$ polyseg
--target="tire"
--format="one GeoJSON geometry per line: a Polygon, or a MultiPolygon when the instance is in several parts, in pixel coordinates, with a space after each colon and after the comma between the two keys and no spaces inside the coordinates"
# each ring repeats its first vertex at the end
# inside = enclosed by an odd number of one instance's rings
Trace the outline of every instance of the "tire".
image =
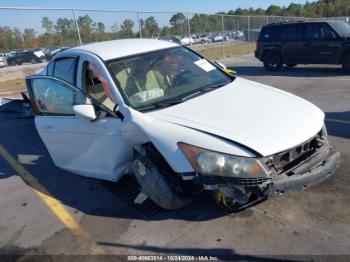
{"type": "Polygon", "coordinates": [[[283,63],[283,61],[281,55],[277,52],[268,52],[263,58],[263,62],[264,66],[267,71],[277,71],[282,67],[283,63]]]}
{"type": "Polygon", "coordinates": [[[297,66],[297,64],[286,64],[286,66],[290,68],[293,67],[297,66]]]}
{"type": "Polygon", "coordinates": [[[31,59],[30,62],[31,64],[35,64],[38,63],[36,59],[31,59]]]}
{"type": "Polygon", "coordinates": [[[347,73],[350,73],[350,53],[348,53],[344,55],[342,59],[342,66],[343,70],[347,73]]]}
{"type": "Polygon", "coordinates": [[[142,189],[143,192],[148,195],[151,200],[161,207],[165,209],[170,209],[170,210],[183,208],[188,205],[191,201],[191,199],[180,195],[173,190],[154,162],[147,158],[143,156],[138,155],[134,161],[131,166],[131,170],[142,189]]]}

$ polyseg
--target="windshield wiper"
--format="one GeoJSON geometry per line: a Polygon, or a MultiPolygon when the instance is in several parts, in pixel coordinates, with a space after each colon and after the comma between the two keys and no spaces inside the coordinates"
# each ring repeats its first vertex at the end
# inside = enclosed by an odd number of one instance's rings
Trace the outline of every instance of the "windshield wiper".
{"type": "Polygon", "coordinates": [[[141,108],[141,110],[148,110],[157,108],[161,108],[170,106],[174,105],[179,104],[188,100],[195,97],[221,87],[225,85],[226,84],[220,84],[218,85],[214,85],[206,87],[203,88],[197,91],[186,96],[183,96],[179,98],[175,99],[171,99],[164,101],[145,107],[141,108]]]}

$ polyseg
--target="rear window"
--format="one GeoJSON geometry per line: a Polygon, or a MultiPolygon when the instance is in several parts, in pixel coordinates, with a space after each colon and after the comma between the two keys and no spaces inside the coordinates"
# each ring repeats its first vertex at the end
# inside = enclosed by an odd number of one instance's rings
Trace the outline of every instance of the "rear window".
{"type": "Polygon", "coordinates": [[[271,41],[278,40],[279,31],[277,27],[266,27],[264,28],[263,28],[260,34],[259,40],[264,41],[271,41]]]}

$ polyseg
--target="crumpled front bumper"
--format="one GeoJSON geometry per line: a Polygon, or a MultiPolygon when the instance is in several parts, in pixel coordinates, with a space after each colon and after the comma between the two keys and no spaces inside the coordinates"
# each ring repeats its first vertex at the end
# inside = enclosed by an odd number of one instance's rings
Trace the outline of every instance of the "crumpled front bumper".
{"type": "Polygon", "coordinates": [[[306,187],[315,185],[323,181],[333,175],[340,164],[341,157],[339,152],[337,152],[332,155],[321,165],[316,167],[305,173],[301,174],[295,174],[291,176],[284,176],[280,178],[276,178],[272,180],[272,181],[264,192],[264,195],[269,196],[276,196],[282,194],[286,192],[291,191],[302,189],[306,187]]]}

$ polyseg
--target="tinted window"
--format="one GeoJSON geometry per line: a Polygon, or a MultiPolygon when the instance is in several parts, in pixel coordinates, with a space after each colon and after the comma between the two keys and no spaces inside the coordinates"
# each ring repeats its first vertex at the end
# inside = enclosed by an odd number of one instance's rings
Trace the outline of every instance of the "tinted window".
{"type": "Polygon", "coordinates": [[[274,27],[273,28],[269,27],[267,27],[263,29],[260,35],[260,40],[270,41],[277,40],[278,40],[279,31],[278,28],[274,27]]]}
{"type": "Polygon", "coordinates": [[[76,65],[76,58],[58,58],[60,59],[56,59],[54,69],[54,76],[61,79],[66,81],[72,84],[75,84],[75,77],[76,71],[75,73],[76,65]]]}
{"type": "Polygon", "coordinates": [[[313,24],[309,25],[306,25],[305,28],[305,34],[304,32],[305,39],[310,40],[322,40],[327,39],[336,38],[336,36],[332,29],[327,25],[325,24],[313,24]]]}
{"type": "Polygon", "coordinates": [[[38,109],[41,113],[45,115],[47,114],[52,115],[52,114],[59,115],[74,115],[73,109],[73,105],[85,104],[87,100],[85,96],[77,90],[73,89],[67,85],[63,83],[56,80],[44,78],[36,78],[30,80],[30,85],[34,96],[34,100],[38,109]]]}
{"type": "Polygon", "coordinates": [[[283,28],[281,34],[281,39],[284,40],[293,40],[297,39],[297,31],[295,27],[285,27],[287,28],[283,28]]]}

